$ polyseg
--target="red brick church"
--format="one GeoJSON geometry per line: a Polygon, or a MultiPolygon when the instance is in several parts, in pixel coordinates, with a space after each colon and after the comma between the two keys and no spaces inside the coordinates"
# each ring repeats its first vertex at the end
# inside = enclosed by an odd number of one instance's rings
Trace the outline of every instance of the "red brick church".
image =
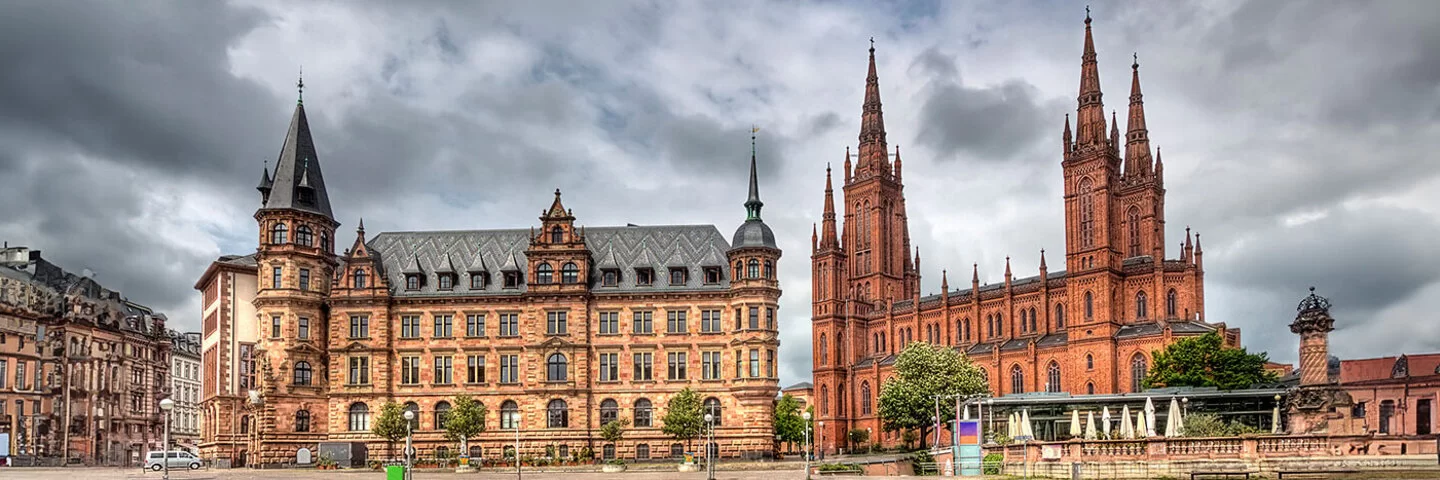
{"type": "Polygon", "coordinates": [[[1063,206],[1066,229],[1063,271],[1049,271],[1042,249],[1037,276],[1012,276],[1008,259],[1003,281],[983,285],[976,266],[968,289],[952,289],[942,272],[940,294],[921,297],[920,256],[909,240],[900,151],[887,148],[874,48],[872,44],[855,165],[847,151],[842,180],[844,217],[837,222],[831,175],[827,166],[823,220],[812,240],[813,356],[814,403],[818,416],[817,446],[832,451],[842,445],[846,430],[872,429],[872,441],[895,442],[899,436],[884,433],[877,415],[880,386],[890,375],[896,353],[915,340],[956,347],[981,367],[995,396],[1044,391],[1097,394],[1137,391],[1150,363],[1150,353],[1182,337],[1220,330],[1227,344],[1239,346],[1240,331],[1204,321],[1203,254],[1198,233],[1192,240],[1188,227],[1177,258],[1166,258],[1164,169],[1158,148],[1152,155],[1144,113],[1137,61],[1132,67],[1128,114],[1124,135],[1113,111],[1107,128],[1090,20],[1087,15],[1074,131],[1067,115],[1062,135],[1063,206]]]}

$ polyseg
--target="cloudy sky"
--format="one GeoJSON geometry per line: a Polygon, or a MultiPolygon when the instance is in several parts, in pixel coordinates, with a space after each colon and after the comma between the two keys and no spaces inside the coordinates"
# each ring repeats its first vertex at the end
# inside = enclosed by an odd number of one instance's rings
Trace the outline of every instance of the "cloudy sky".
{"type": "MultiPolygon", "coordinates": [[[[198,329],[199,305],[193,283],[216,255],[254,251],[260,168],[275,158],[295,101],[297,72],[303,65],[306,103],[344,243],[362,215],[370,231],[530,227],[558,187],[582,224],[711,223],[728,235],[742,220],[750,125],[757,124],[765,217],[782,239],[783,384],[809,379],[809,238],[820,215],[824,168],[857,142],[869,37],[874,36],[890,144],[902,146],[913,243],[922,249],[925,292],[937,292],[942,268],[962,273],[977,261],[985,281],[999,281],[1008,254],[1019,276],[1034,274],[1042,247],[1057,261],[1063,243],[1059,135],[1064,114],[1075,110],[1085,4],[1063,1],[1001,2],[515,2],[363,1],[109,2],[20,0],[0,8],[0,240],[36,248],[70,270],[93,269],[102,283],[166,312],[180,328],[198,329]]],[[[1344,358],[1440,350],[1440,247],[1440,21],[1440,7],[1429,1],[1348,2],[1237,0],[1156,3],[1091,1],[1106,106],[1124,111],[1132,52],[1139,53],[1151,140],[1165,151],[1170,257],[1188,225],[1204,235],[1208,318],[1241,327],[1246,346],[1293,363],[1296,340],[1286,327],[1308,285],[1333,299],[1338,322],[1331,350],[1344,358]]]]}

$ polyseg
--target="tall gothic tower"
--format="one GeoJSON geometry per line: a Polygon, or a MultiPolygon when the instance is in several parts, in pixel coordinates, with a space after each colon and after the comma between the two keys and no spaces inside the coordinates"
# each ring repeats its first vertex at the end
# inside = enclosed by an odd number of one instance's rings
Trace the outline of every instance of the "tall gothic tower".
{"type": "MultiPolygon", "coordinates": [[[[324,350],[328,328],[325,302],[337,263],[333,251],[333,241],[338,222],[334,220],[316,150],[309,128],[302,97],[297,103],[272,176],[267,170],[258,189],[262,195],[262,207],[253,215],[259,226],[260,238],[256,257],[259,269],[259,286],[253,303],[256,309],[259,337],[256,354],[260,390],[255,415],[259,432],[291,432],[283,437],[291,442],[312,443],[323,439],[326,402],[324,382],[328,368],[324,350]],[[296,411],[312,411],[307,428],[296,428],[296,411]]],[[[261,458],[262,463],[282,463],[282,458],[261,458]]],[[[276,440],[281,436],[267,435],[261,438],[276,440]]],[[[262,452],[276,450],[261,448],[262,452]]]]}

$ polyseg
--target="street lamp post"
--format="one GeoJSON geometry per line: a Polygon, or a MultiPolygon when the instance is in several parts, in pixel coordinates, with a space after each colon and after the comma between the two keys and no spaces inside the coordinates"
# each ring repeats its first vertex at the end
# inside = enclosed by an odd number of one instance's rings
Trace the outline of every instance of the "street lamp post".
{"type": "Polygon", "coordinates": [[[168,471],[169,455],[170,412],[174,407],[174,401],[167,397],[159,402],[159,406],[163,412],[164,417],[164,430],[162,448],[162,453],[163,457],[162,462],[164,473],[162,479],[169,480],[168,471]]]}
{"type": "Polygon", "coordinates": [[[811,454],[810,433],[811,426],[810,428],[811,413],[807,411],[802,414],[802,415],[805,422],[803,432],[804,430],[804,440],[802,457],[804,457],[804,472],[806,480],[810,480],[810,458],[811,454]]]}
{"type": "Polygon", "coordinates": [[[711,454],[711,446],[713,443],[714,427],[714,423],[715,418],[713,414],[708,412],[703,416],[707,426],[708,434],[707,441],[705,446],[706,452],[706,456],[707,476],[708,480],[714,480],[714,461],[711,454]]]}
{"type": "Polygon", "coordinates": [[[516,465],[517,480],[521,479],[521,458],[520,454],[521,438],[521,434],[520,430],[522,417],[519,412],[517,406],[517,410],[513,417],[514,428],[516,433],[515,439],[514,458],[516,465]]]}
{"type": "Polygon", "coordinates": [[[406,438],[406,442],[404,450],[405,462],[405,479],[411,478],[412,460],[411,449],[412,451],[412,439],[413,433],[412,422],[415,418],[415,414],[412,410],[406,409],[402,415],[406,422],[406,427],[407,433],[406,438]]]}

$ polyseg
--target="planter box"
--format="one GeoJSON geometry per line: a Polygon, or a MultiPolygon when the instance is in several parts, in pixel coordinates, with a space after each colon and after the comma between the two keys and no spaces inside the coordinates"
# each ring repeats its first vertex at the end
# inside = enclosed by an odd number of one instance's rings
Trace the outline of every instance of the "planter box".
{"type": "Polygon", "coordinates": [[[606,464],[602,466],[602,473],[617,473],[626,471],[628,465],[622,465],[606,464]]]}
{"type": "Polygon", "coordinates": [[[678,466],[678,472],[697,472],[701,471],[701,465],[696,463],[683,463],[678,466]]]}

